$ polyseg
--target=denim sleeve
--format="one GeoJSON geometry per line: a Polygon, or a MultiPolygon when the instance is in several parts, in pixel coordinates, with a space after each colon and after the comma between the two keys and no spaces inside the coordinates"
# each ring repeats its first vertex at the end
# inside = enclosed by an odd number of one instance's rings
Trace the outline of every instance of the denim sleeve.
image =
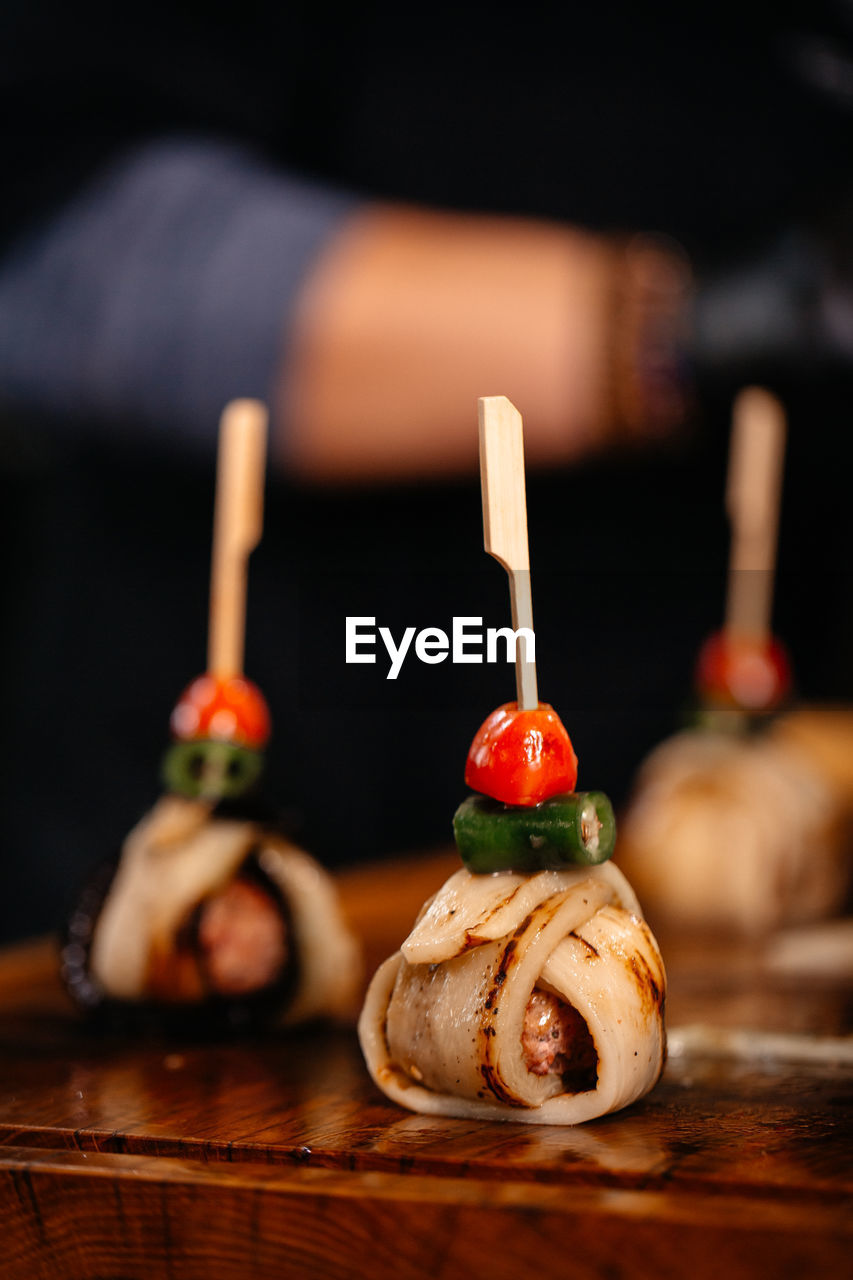
{"type": "Polygon", "coordinates": [[[152,141],[122,155],[49,220],[17,240],[0,264],[0,402],[70,426],[142,433],[177,446],[210,445],[224,404],[237,395],[269,400],[287,343],[289,317],[307,271],[318,253],[358,204],[357,197],[297,178],[238,146],[194,138],[152,141]]]}

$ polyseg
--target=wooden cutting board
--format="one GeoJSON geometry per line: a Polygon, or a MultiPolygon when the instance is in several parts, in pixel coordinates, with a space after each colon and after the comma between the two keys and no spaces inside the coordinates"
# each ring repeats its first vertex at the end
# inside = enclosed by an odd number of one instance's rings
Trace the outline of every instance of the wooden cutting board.
{"type": "MultiPolygon", "coordinates": [[[[0,952],[0,1206],[4,1278],[260,1278],[374,1277],[378,1280],[462,1276],[677,1277],[847,1275],[853,1253],[853,1070],[849,1058],[853,982],[849,974],[808,978],[771,969],[762,948],[721,938],[662,939],[670,980],[668,1020],[677,1049],[654,1093],[623,1112],[573,1129],[425,1118],[399,1110],[376,1091],[363,1066],[353,1027],[316,1027],[239,1041],[161,1040],[97,1034],[82,1024],[57,982],[56,944],[48,939],[0,952]],[[824,1052],[798,1062],[765,1033],[791,1033],[824,1052]],[[723,1033],[744,1027],[752,1033],[747,1057],[730,1053],[723,1033]],[[722,1033],[692,1045],[679,1029],[696,1025],[722,1033]]],[[[423,899],[458,865],[454,854],[442,853],[343,874],[340,885],[351,922],[365,940],[369,971],[399,944],[423,899]]]]}

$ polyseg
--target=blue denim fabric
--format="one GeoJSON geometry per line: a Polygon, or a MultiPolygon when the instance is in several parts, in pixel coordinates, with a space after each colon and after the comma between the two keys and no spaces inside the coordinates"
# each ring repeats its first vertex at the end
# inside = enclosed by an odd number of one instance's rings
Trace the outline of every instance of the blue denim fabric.
{"type": "Polygon", "coordinates": [[[137,429],[171,437],[175,443],[212,445],[222,407],[233,396],[254,396],[269,401],[287,338],[288,320],[303,279],[315,257],[356,204],[354,197],[283,174],[246,150],[201,138],[184,137],[150,142],[124,154],[49,220],[20,239],[0,265],[0,401],[67,421],[118,430],[137,429]]]}

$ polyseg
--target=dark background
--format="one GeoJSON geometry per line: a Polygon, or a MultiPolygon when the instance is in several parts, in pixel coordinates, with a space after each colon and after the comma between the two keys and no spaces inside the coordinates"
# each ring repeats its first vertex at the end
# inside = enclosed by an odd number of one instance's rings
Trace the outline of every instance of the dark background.
{"type": "MultiPolygon", "coordinates": [[[[3,90],[15,110],[5,157],[18,176],[5,207],[6,234],[13,236],[129,140],[172,128],[209,129],[255,140],[274,157],[353,190],[455,207],[546,215],[605,229],[645,229],[678,236],[703,277],[758,251],[788,224],[834,225],[850,184],[850,103],[810,84],[795,56],[814,34],[848,37],[845,5],[717,7],[699,17],[674,5],[529,6],[522,17],[478,4],[402,10],[383,4],[332,22],[323,7],[244,5],[238,26],[201,5],[126,11],[120,30],[104,11],[9,8],[19,57],[4,42],[3,90]]],[[[156,796],[169,713],[181,688],[204,668],[216,423],[207,452],[155,446],[128,422],[46,422],[3,408],[0,507],[5,572],[2,641],[2,938],[22,936],[57,925],[87,869],[111,852],[156,796]]],[[[696,403],[678,440],[527,477],[539,693],[559,711],[580,757],[580,786],[604,788],[621,804],[639,759],[686,714],[697,645],[722,619],[728,544],[723,498],[731,400],[744,381],[762,381],[782,395],[790,417],[774,625],[793,653],[798,696],[809,701],[853,699],[849,479],[846,445],[852,376],[845,363],[826,365],[804,348],[802,359],[692,368],[696,403]]],[[[274,716],[267,782],[296,835],[330,866],[365,861],[448,841],[469,742],[486,713],[515,694],[510,666],[423,666],[411,655],[393,683],[380,647],[376,667],[344,665],[346,614],[374,615],[398,637],[407,625],[450,628],[453,615],[483,615],[485,628],[509,622],[506,575],[483,551],[479,478],[331,491],[269,476],[264,540],[251,560],[246,671],[265,691],[274,716]]]]}

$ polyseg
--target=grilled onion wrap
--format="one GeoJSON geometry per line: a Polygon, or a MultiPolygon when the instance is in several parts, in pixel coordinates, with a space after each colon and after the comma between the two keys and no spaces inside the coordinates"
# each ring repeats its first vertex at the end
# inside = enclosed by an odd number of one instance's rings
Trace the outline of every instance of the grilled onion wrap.
{"type": "Polygon", "coordinates": [[[837,790],[798,747],[775,732],[744,737],[709,731],[684,731],[658,744],[640,769],[627,807],[620,819],[620,858],[653,918],[687,926],[728,930],[745,935],[761,936],[781,926],[803,923],[835,914],[843,907],[852,880],[849,847],[837,790]]]}
{"type": "Polygon", "coordinates": [[[379,968],[371,981],[359,1023],[360,1042],[371,1077],[390,1099],[414,1111],[428,1114],[572,1125],[624,1107],[650,1090],[662,1071],[665,1055],[664,1005],[665,972],[656,941],[643,920],[635,894],[619,870],[609,863],[595,867],[526,876],[514,873],[474,875],[463,869],[454,874],[425,906],[402,948],[379,968]],[[528,1069],[522,1042],[526,1013],[534,990],[549,992],[581,1015],[594,1047],[595,1066],[590,1086],[577,1090],[568,1071],[538,1074],[528,1069]]]}
{"type": "Polygon", "coordinates": [[[238,878],[259,888],[272,910],[279,912],[284,941],[282,970],[272,975],[266,992],[241,992],[253,996],[274,996],[276,1019],[285,1025],[317,1017],[352,1014],[361,975],[361,949],[344,921],[332,878],[314,859],[263,825],[241,819],[212,816],[211,805],[171,795],[163,797],[128,835],[114,876],[92,925],[86,965],[89,986],[109,1001],[169,1005],[194,1005],[224,998],[209,988],[194,926],[203,907],[238,878]]]}

